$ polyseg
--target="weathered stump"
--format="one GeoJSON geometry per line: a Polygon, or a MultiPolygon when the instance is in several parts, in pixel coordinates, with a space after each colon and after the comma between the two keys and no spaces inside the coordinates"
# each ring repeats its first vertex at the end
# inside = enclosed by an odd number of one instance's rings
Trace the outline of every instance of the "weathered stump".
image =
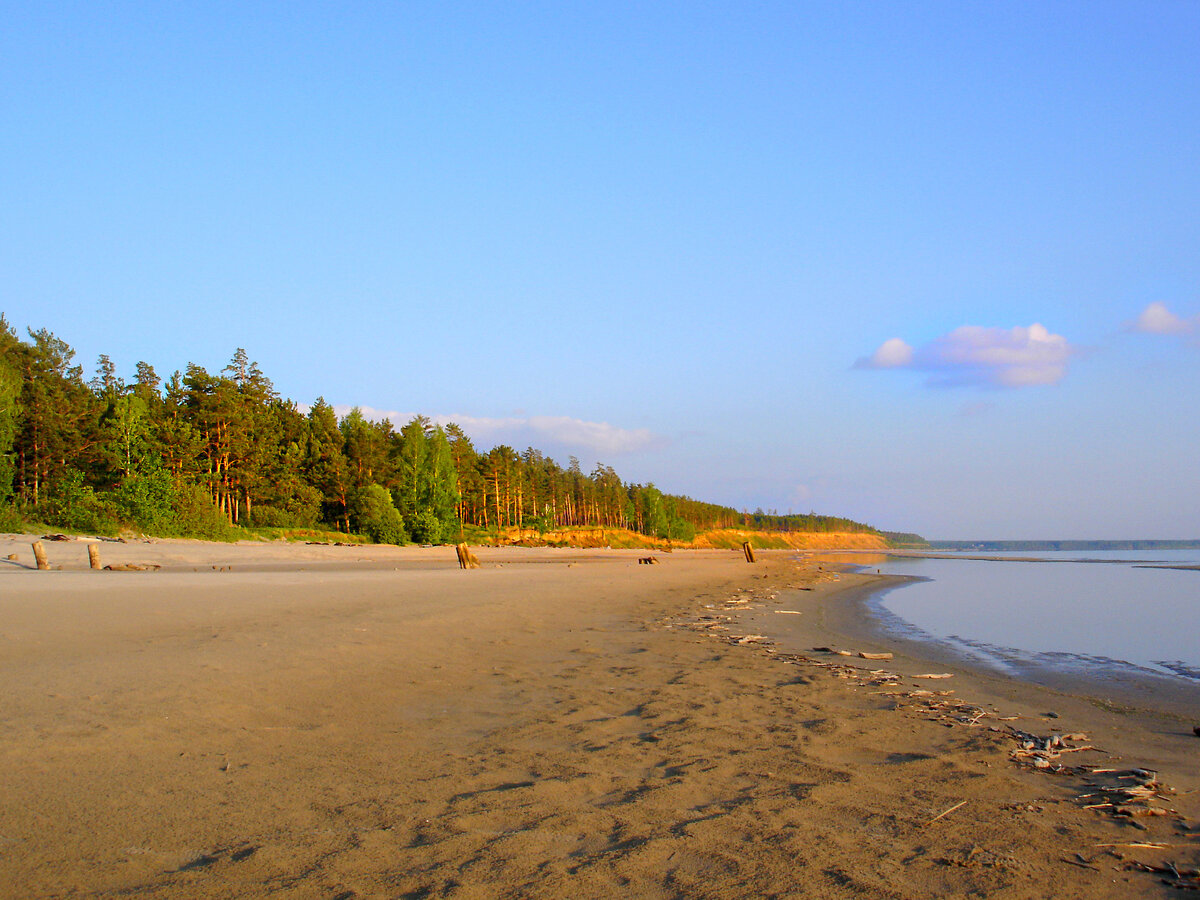
{"type": "Polygon", "coordinates": [[[36,561],[37,570],[49,570],[50,567],[41,541],[36,541],[32,543],[32,547],[36,561]]]}
{"type": "Polygon", "coordinates": [[[743,543],[743,549],[745,556],[747,562],[752,563],[756,562],[754,552],[751,544],[748,540],[743,543]]]}
{"type": "Polygon", "coordinates": [[[88,543],[88,552],[90,568],[94,570],[98,570],[102,569],[98,545],[94,543],[88,543]]]}
{"type": "Polygon", "coordinates": [[[456,548],[460,568],[465,569],[478,568],[479,564],[478,560],[470,551],[466,543],[459,543],[456,548]]]}

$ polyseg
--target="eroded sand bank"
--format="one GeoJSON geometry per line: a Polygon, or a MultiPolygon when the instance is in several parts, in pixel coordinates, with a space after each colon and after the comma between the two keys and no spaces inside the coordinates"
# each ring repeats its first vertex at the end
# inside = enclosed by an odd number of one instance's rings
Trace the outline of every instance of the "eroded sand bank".
{"type": "MultiPolygon", "coordinates": [[[[106,561],[163,564],[159,572],[89,572],[79,543],[46,546],[61,571],[30,572],[28,542],[0,546],[23,557],[0,570],[0,810],[0,889],[8,896],[609,897],[875,896],[1110,897],[1175,895],[1156,875],[1126,870],[1129,863],[1196,865],[1196,793],[1172,801],[1183,816],[1125,819],[1085,807],[1077,780],[1013,765],[1011,739],[980,726],[952,725],[839,667],[921,666],[913,657],[880,663],[796,653],[812,635],[797,629],[774,645],[733,642],[766,615],[793,628],[844,607],[836,592],[848,584],[770,553],[753,567],[729,551],[674,553],[653,567],[636,564],[645,551],[480,550],[481,570],[459,572],[450,548],[234,546],[184,542],[103,546],[106,561]]],[[[978,697],[978,703],[1021,703],[1021,728],[1081,730],[1064,698],[1028,688],[978,697]]],[[[963,671],[952,679],[957,697],[999,689],[963,671]]],[[[904,689],[947,685],[908,679],[904,689]]]]}

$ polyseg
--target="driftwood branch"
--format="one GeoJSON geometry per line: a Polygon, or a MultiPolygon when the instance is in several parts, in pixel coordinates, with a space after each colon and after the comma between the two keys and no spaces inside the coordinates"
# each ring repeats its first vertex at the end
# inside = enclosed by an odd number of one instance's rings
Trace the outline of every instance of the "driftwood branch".
{"type": "Polygon", "coordinates": [[[927,824],[931,824],[941,819],[966,804],[967,800],[965,799],[947,809],[929,821],[927,824]]]}

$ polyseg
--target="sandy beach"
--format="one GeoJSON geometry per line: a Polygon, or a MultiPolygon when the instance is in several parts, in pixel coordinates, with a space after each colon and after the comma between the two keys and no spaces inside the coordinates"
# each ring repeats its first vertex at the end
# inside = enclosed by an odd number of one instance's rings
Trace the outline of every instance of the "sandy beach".
{"type": "Polygon", "coordinates": [[[919,645],[887,640],[862,621],[863,596],[879,582],[780,552],[762,553],[753,566],[731,551],[658,553],[659,565],[638,565],[647,551],[479,548],[480,570],[459,571],[453,549],[162,541],[99,544],[104,563],[161,566],[153,571],[90,572],[83,541],[44,544],[54,571],[34,572],[28,536],[0,537],[0,573],[0,894],[7,897],[724,897],[1176,897],[1200,861],[1200,742],[1179,714],[998,678],[947,663],[919,645]],[[1018,736],[1076,735],[1043,755],[1026,749],[1018,736]]]}

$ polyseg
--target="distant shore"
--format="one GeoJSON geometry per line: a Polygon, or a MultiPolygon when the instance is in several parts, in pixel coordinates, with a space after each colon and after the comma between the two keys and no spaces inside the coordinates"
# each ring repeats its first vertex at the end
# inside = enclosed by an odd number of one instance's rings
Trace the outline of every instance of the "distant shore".
{"type": "Polygon", "coordinates": [[[1013,735],[1082,732],[1103,751],[1081,750],[1060,760],[1115,768],[1150,767],[1181,792],[1200,788],[1200,776],[1174,762],[1195,746],[1177,722],[1147,739],[1142,712],[1101,708],[1085,699],[943,664],[869,631],[860,606],[881,579],[794,560],[794,551],[763,552],[752,566],[738,552],[478,548],[482,569],[460,571],[451,547],[320,546],[176,541],[101,545],[103,561],[161,569],[90,572],[81,541],[46,545],[52,572],[32,571],[28,536],[0,538],[0,599],[0,708],[4,709],[0,896],[197,897],[288,895],[341,897],[886,896],[1096,897],[1171,896],[1159,878],[1128,865],[1195,864],[1199,795],[1180,792],[1170,803],[1178,813],[1133,821],[1088,806],[1081,775],[1038,772],[1013,735]]]}

